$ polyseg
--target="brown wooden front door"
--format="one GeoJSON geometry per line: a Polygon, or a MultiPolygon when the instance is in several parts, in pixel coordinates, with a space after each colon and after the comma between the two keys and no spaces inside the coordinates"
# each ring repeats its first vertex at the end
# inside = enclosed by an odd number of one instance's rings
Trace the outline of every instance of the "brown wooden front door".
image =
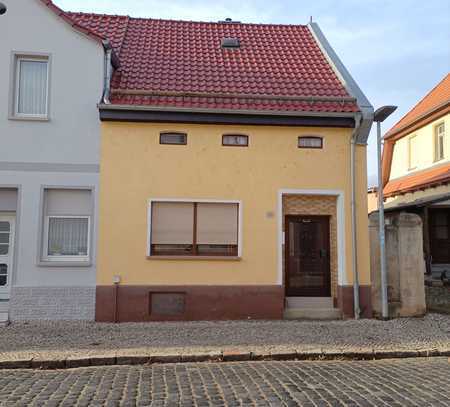
{"type": "Polygon", "coordinates": [[[450,208],[443,209],[430,209],[430,221],[429,225],[430,231],[430,247],[432,259],[432,263],[437,264],[446,264],[450,263],[450,208]]]}
{"type": "Polygon", "coordinates": [[[285,217],[285,262],[286,276],[285,280],[286,296],[331,296],[330,281],[330,216],[295,216],[289,215],[285,217]]]}

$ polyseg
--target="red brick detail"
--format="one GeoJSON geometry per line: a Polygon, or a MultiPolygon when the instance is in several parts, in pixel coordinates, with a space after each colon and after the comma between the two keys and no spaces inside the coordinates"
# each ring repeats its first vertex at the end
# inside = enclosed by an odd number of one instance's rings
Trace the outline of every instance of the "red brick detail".
{"type": "MultiPolygon", "coordinates": [[[[337,304],[338,308],[342,311],[344,318],[354,318],[354,290],[353,286],[338,286],[338,293],[337,304]]],[[[371,286],[360,286],[359,290],[361,318],[373,318],[371,295],[371,286]]]]}
{"type": "MultiPolygon", "coordinates": [[[[117,295],[117,322],[176,320],[227,320],[250,319],[282,319],[284,307],[284,292],[282,286],[135,286],[119,285],[117,295]],[[155,315],[151,313],[150,301],[151,293],[168,293],[185,293],[185,306],[184,313],[180,315],[155,315]]],[[[115,293],[114,286],[96,286],[96,321],[105,322],[114,322],[115,316],[115,293]]]]}

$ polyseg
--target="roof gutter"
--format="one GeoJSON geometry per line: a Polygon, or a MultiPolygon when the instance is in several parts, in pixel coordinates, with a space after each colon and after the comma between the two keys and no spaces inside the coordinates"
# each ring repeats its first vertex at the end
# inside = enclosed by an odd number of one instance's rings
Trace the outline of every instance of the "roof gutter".
{"type": "Polygon", "coordinates": [[[308,27],[313,37],[338,78],[346,89],[350,96],[355,97],[361,113],[361,120],[356,137],[356,144],[366,145],[373,121],[373,117],[374,111],[373,107],[333,49],[316,22],[309,22],[308,27]]]}
{"type": "Polygon", "coordinates": [[[191,113],[208,113],[229,114],[256,115],[265,116],[269,115],[274,116],[291,116],[295,117],[299,116],[310,117],[322,117],[345,118],[355,119],[355,113],[347,112],[317,112],[313,111],[309,112],[305,111],[290,111],[268,110],[230,109],[201,108],[183,107],[140,105],[108,104],[107,104],[101,103],[97,106],[101,110],[108,110],[125,111],[129,110],[138,111],[170,112],[191,113]]]}

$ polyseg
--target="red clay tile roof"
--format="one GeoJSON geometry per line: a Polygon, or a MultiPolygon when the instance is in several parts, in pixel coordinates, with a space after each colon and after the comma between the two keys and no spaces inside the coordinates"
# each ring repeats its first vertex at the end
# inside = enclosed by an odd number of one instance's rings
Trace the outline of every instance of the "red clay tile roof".
{"type": "Polygon", "coordinates": [[[130,18],[127,16],[116,16],[100,15],[69,12],[65,12],[69,17],[80,25],[91,31],[96,33],[109,40],[117,55],[119,56],[120,52],[125,36],[130,18]]]}
{"type": "Polygon", "coordinates": [[[50,9],[54,13],[75,29],[101,42],[102,41],[107,39],[99,33],[90,29],[83,25],[78,24],[78,22],[71,17],[69,13],[64,11],[53,3],[51,0],[40,0],[40,2],[50,9]]]}
{"type": "Polygon", "coordinates": [[[384,188],[384,195],[388,197],[406,193],[446,183],[450,183],[450,163],[447,164],[417,172],[410,175],[389,181],[384,188]]]}
{"type": "Polygon", "coordinates": [[[391,137],[406,127],[410,126],[421,119],[426,115],[442,107],[446,104],[450,103],[450,73],[444,77],[442,81],[438,84],[422,99],[398,122],[386,133],[385,138],[391,137]]]}
{"type": "Polygon", "coordinates": [[[120,61],[120,68],[114,72],[112,80],[111,103],[116,104],[212,108],[219,109],[336,112],[355,112],[359,110],[355,100],[347,92],[327,61],[306,25],[282,25],[196,22],[148,19],[68,12],[67,14],[75,23],[109,39],[120,61]],[[241,43],[240,49],[222,49],[220,45],[224,37],[238,37],[241,43]],[[312,101],[307,98],[320,97],[326,100],[312,101]]]}

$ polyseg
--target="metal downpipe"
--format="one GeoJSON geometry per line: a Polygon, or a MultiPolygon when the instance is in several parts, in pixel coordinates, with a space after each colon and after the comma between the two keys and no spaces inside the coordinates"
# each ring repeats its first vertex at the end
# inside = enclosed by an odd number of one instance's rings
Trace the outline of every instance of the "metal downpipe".
{"type": "Polygon", "coordinates": [[[356,163],[356,156],[355,152],[356,146],[356,141],[361,123],[361,115],[355,115],[355,127],[351,139],[351,155],[350,159],[351,161],[350,165],[351,177],[351,203],[352,225],[352,260],[353,282],[354,306],[354,318],[359,320],[360,316],[359,280],[359,276],[357,263],[358,261],[357,245],[356,216],[356,173],[355,169],[356,163]]]}
{"type": "Polygon", "coordinates": [[[105,104],[110,104],[110,86],[112,74],[112,49],[109,43],[105,43],[105,56],[104,79],[104,86],[102,99],[102,103],[105,104]]]}

